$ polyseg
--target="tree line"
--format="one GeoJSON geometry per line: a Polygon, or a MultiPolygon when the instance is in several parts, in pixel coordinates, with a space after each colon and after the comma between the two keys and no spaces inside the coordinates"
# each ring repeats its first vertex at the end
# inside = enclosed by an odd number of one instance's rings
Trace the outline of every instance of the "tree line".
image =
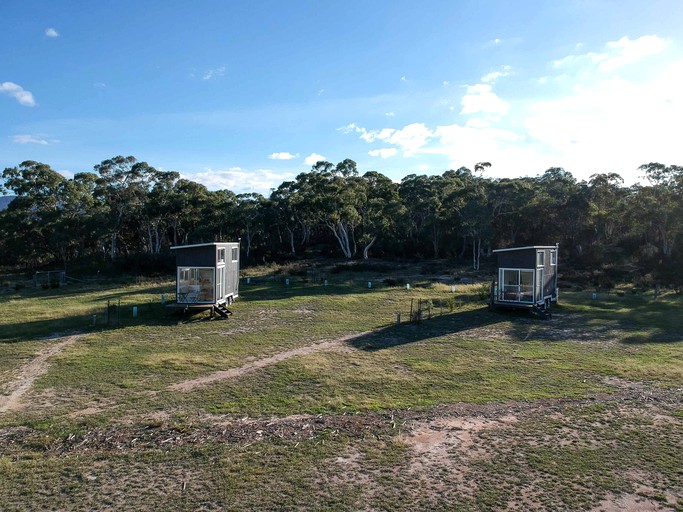
{"type": "Polygon", "coordinates": [[[549,168],[541,176],[495,179],[486,176],[487,162],[437,175],[408,175],[398,183],[375,171],[361,173],[352,159],[335,164],[323,160],[291,181],[283,182],[266,197],[258,193],[236,194],[228,190],[213,191],[174,172],[161,171],[133,157],[117,156],[94,166],[94,172],[81,172],[68,179],[41,162],[27,161],[3,171],[2,192],[17,196],[0,215],[0,256],[5,264],[29,269],[50,264],[66,265],[88,258],[124,260],[141,256],[162,257],[172,245],[241,239],[244,259],[253,262],[318,254],[348,258],[392,257],[407,258],[461,258],[478,270],[481,256],[489,256],[493,248],[560,243],[562,258],[579,268],[616,272],[630,269],[639,275],[651,275],[664,284],[679,282],[683,257],[683,166],[650,163],[640,166],[645,183],[626,187],[618,173],[596,173],[587,181],[578,181],[563,168],[549,168]]]}

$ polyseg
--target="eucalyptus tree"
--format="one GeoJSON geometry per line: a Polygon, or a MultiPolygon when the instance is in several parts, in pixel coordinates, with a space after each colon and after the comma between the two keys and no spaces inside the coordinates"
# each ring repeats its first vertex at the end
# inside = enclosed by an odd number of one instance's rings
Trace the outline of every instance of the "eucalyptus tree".
{"type": "Polygon", "coordinates": [[[675,165],[668,166],[660,163],[642,164],[639,169],[645,172],[645,177],[651,186],[639,188],[637,207],[640,211],[643,223],[653,231],[654,238],[662,255],[666,258],[670,258],[678,240],[683,236],[683,167],[675,165]]]}
{"type": "Polygon", "coordinates": [[[111,259],[115,258],[120,250],[118,246],[119,240],[123,240],[126,251],[134,250],[142,246],[140,234],[144,232],[144,212],[149,192],[164,175],[145,162],[138,162],[134,156],[116,156],[95,166],[95,170],[99,175],[95,190],[95,195],[109,212],[108,233],[111,243],[110,249],[111,259]]]}
{"type": "Polygon", "coordinates": [[[270,206],[272,213],[272,222],[286,231],[289,251],[293,257],[296,253],[296,235],[298,231],[302,231],[301,238],[302,245],[306,241],[310,231],[298,206],[298,181],[285,181],[277,189],[273,190],[270,196],[270,206]]]}
{"type": "Polygon", "coordinates": [[[245,255],[248,260],[250,256],[255,243],[256,237],[266,232],[266,227],[263,222],[266,202],[266,198],[260,194],[256,193],[246,193],[236,195],[237,202],[235,210],[238,231],[242,239],[242,246],[245,251],[245,255]]]}
{"type": "Polygon", "coordinates": [[[371,248],[379,241],[386,246],[402,237],[402,228],[405,224],[405,215],[406,211],[399,197],[397,185],[387,177],[378,172],[370,171],[363,174],[361,184],[365,187],[364,196],[365,200],[359,203],[358,210],[361,217],[361,224],[362,232],[359,242],[363,248],[363,258],[368,259],[371,248]]]}
{"type": "MultiPolygon", "coordinates": [[[[196,230],[206,223],[206,216],[209,212],[208,208],[210,191],[203,185],[186,179],[179,179],[174,183],[165,206],[167,207],[167,214],[166,218],[169,226],[170,236],[172,245],[182,245],[188,243],[196,230]]],[[[209,241],[207,240],[195,240],[199,241],[209,241]]]]}
{"type": "Polygon", "coordinates": [[[624,229],[625,199],[629,190],[623,186],[624,179],[617,173],[592,174],[589,180],[586,192],[586,227],[591,237],[589,241],[593,257],[602,255],[607,248],[617,244],[624,229]]]}
{"type": "Polygon", "coordinates": [[[413,242],[418,252],[426,244],[430,244],[432,253],[435,258],[439,256],[442,226],[444,222],[442,203],[444,195],[443,180],[438,176],[432,176],[411,174],[403,178],[399,186],[399,192],[401,200],[406,210],[408,222],[408,236],[413,242]]]}
{"type": "Polygon", "coordinates": [[[2,176],[4,182],[3,191],[12,191],[16,197],[1,214],[3,235],[5,241],[6,261],[18,262],[22,260],[30,267],[59,256],[59,251],[51,243],[51,236],[59,223],[60,211],[59,192],[67,180],[48,165],[33,161],[24,161],[19,166],[4,169],[2,176]]]}

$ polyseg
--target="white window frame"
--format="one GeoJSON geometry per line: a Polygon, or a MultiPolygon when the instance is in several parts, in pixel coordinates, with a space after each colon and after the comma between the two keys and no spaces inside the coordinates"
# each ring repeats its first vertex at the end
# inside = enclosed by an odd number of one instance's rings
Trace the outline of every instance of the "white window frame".
{"type": "Polygon", "coordinates": [[[219,248],[217,251],[217,262],[220,263],[225,263],[226,253],[226,249],[224,248],[219,248]]]}
{"type": "Polygon", "coordinates": [[[541,267],[545,267],[545,251],[543,250],[538,250],[536,254],[536,266],[537,268],[541,267]],[[541,260],[539,264],[539,262],[539,255],[541,260]]]}
{"type": "Polygon", "coordinates": [[[233,262],[237,262],[239,258],[239,248],[237,247],[232,247],[231,252],[231,261],[233,262]]]}
{"type": "Polygon", "coordinates": [[[551,266],[556,266],[557,264],[557,251],[555,250],[551,250],[550,253],[550,262],[551,266]]]}
{"type": "Polygon", "coordinates": [[[498,285],[498,301],[503,302],[530,304],[535,304],[536,284],[536,269],[516,268],[499,268],[498,285]],[[518,299],[506,299],[505,296],[506,291],[503,277],[506,271],[510,272],[511,271],[517,272],[518,278],[518,285],[512,285],[518,287],[517,295],[518,293],[518,299]],[[532,299],[531,301],[525,301],[519,300],[522,294],[521,285],[522,279],[521,272],[527,272],[531,274],[532,280],[531,291],[527,289],[527,293],[530,291],[532,299]]]}

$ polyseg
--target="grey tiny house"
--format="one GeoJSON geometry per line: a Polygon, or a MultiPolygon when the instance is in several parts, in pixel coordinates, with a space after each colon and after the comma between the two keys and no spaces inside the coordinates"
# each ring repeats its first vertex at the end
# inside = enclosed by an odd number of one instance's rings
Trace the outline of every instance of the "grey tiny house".
{"type": "Polygon", "coordinates": [[[240,247],[239,242],[218,242],[170,247],[176,256],[176,307],[215,310],[225,317],[229,312],[225,306],[231,304],[239,295],[239,269],[240,247]]]}
{"type": "Polygon", "coordinates": [[[496,281],[492,282],[490,303],[492,307],[537,309],[548,312],[552,303],[558,301],[558,256],[559,244],[554,246],[531,246],[494,250],[498,260],[496,281]]]}

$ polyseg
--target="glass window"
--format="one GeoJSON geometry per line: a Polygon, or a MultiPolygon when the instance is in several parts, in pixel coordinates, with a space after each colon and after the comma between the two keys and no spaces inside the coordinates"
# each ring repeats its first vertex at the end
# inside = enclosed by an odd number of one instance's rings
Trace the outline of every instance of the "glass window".
{"type": "Polygon", "coordinates": [[[238,247],[234,247],[232,248],[231,261],[234,261],[232,262],[238,261],[238,247]]]}
{"type": "Polygon", "coordinates": [[[538,251],[537,254],[537,266],[544,266],[545,264],[545,255],[544,251],[538,251]]]}
{"type": "Polygon", "coordinates": [[[201,267],[178,267],[177,303],[198,303],[205,302],[212,303],[214,300],[214,269],[211,267],[199,268],[201,267]]]}
{"type": "Polygon", "coordinates": [[[226,254],[226,250],[225,248],[222,248],[218,249],[218,258],[217,258],[219,263],[224,263],[225,261],[226,254]]]}
{"type": "Polygon", "coordinates": [[[550,254],[551,264],[552,265],[554,266],[557,265],[557,252],[556,250],[552,250],[550,254]]]}
{"type": "Polygon", "coordinates": [[[502,282],[499,286],[498,294],[499,300],[505,301],[522,302],[533,302],[533,294],[534,270],[512,269],[502,269],[502,282]]]}

